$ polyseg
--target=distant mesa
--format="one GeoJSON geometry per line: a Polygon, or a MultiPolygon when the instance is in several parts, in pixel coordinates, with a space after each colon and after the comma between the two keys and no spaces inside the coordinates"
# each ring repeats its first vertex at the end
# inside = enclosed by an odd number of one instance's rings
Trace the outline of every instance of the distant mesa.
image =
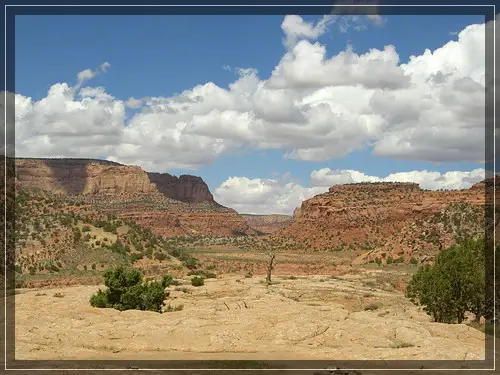
{"type": "Polygon", "coordinates": [[[245,220],[251,228],[262,234],[268,234],[273,233],[280,229],[285,227],[294,221],[292,216],[286,215],[273,214],[269,215],[240,214],[245,220]]]}
{"type": "Polygon", "coordinates": [[[123,195],[160,194],[172,199],[187,202],[213,202],[213,197],[203,179],[197,176],[183,175],[179,177],[173,176],[167,173],[149,173],[137,166],[128,166],[109,161],[93,159],[50,159],[16,158],[16,178],[19,186],[27,188],[38,188],[58,194],[71,195],[123,195]]]}
{"type": "Polygon", "coordinates": [[[94,206],[107,213],[135,221],[139,224],[152,230],[155,234],[165,236],[230,236],[256,233],[235,210],[225,207],[214,201],[207,185],[200,177],[188,175],[174,176],[167,173],[148,173],[138,166],[128,166],[113,162],[91,159],[39,159],[17,158],[15,162],[15,183],[18,188],[37,189],[47,191],[63,199],[70,198],[94,206]]]}

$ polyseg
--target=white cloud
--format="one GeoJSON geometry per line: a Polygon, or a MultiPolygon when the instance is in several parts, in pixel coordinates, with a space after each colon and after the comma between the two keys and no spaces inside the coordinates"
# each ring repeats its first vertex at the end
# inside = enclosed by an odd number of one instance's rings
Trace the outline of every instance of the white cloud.
{"type": "Polygon", "coordinates": [[[221,155],[240,148],[281,149],[285,157],[313,161],[324,161],[372,146],[374,155],[404,159],[435,161],[484,160],[484,41],[485,25],[470,25],[460,32],[458,38],[433,51],[425,51],[402,65],[394,45],[358,53],[352,47],[328,57],[325,45],[312,41],[324,33],[332,17],[321,18],[317,23],[307,23],[299,16],[286,16],[282,26],[290,46],[268,79],[261,79],[255,69],[233,69],[239,76],[226,89],[211,82],[199,85],[171,97],[130,98],[124,102],[106,93],[104,88],[83,86],[92,78],[108,69],[111,64],[105,63],[94,71],[89,69],[79,72],[77,84],[72,88],[66,83],[57,83],[51,87],[46,97],[38,101],[16,94],[16,153],[23,156],[108,156],[113,160],[139,165],[152,170],[164,170],[168,168],[195,168],[213,162],[221,155]],[[140,110],[130,118],[126,118],[126,107],[140,110]]]}
{"type": "Polygon", "coordinates": [[[129,108],[133,109],[137,109],[141,108],[143,104],[143,100],[142,99],[138,99],[131,97],[125,102],[125,105],[129,108]]]}
{"type": "Polygon", "coordinates": [[[430,190],[445,189],[466,189],[471,187],[472,185],[485,179],[485,169],[477,169],[470,171],[449,171],[445,173],[435,172],[425,170],[393,173],[384,177],[370,176],[358,171],[352,170],[332,170],[329,168],[322,169],[311,172],[311,181],[313,186],[330,186],[350,183],[371,182],[413,182],[419,184],[421,188],[430,190]]]}
{"type": "Polygon", "coordinates": [[[77,76],[78,82],[74,89],[75,92],[79,90],[85,83],[93,78],[97,75],[103,73],[105,73],[107,70],[111,65],[110,63],[106,62],[105,62],[100,65],[96,71],[92,71],[91,69],[86,69],[78,73],[77,76]]]}
{"type": "Polygon", "coordinates": [[[239,213],[262,214],[291,214],[294,208],[300,205],[302,201],[310,198],[320,193],[326,192],[329,188],[321,187],[314,187],[306,188],[297,183],[291,182],[286,180],[270,179],[250,179],[246,177],[230,177],[225,181],[215,190],[214,199],[218,202],[234,209],[239,213]]]}
{"type": "Polygon", "coordinates": [[[326,32],[328,24],[334,20],[334,16],[328,15],[324,16],[315,24],[311,22],[305,22],[302,17],[295,15],[286,15],[281,25],[281,27],[285,36],[284,41],[285,47],[291,48],[295,46],[297,40],[306,39],[314,40],[318,38],[326,32]]]}
{"type": "Polygon", "coordinates": [[[16,155],[28,157],[95,157],[114,154],[114,147],[120,143],[125,117],[125,108],[122,102],[105,93],[104,89],[85,87],[76,95],[74,88],[69,87],[66,83],[54,85],[50,88],[46,97],[38,101],[19,95],[15,96],[16,113],[15,128],[16,155]]]}
{"type": "Polygon", "coordinates": [[[326,48],[317,42],[313,44],[303,39],[290,51],[286,53],[274,70],[267,84],[269,88],[317,89],[326,87],[359,86],[369,89],[381,88],[386,89],[394,89],[407,87],[410,82],[410,78],[404,75],[404,71],[398,66],[399,58],[394,46],[386,46],[383,50],[371,49],[364,54],[359,55],[354,52],[351,46],[332,57],[326,60],[326,48]]]}
{"type": "Polygon", "coordinates": [[[430,190],[447,189],[466,189],[485,178],[485,169],[479,169],[468,171],[452,171],[444,173],[434,172],[425,170],[394,173],[384,177],[371,176],[355,170],[332,170],[328,168],[314,170],[311,174],[311,187],[304,187],[300,183],[291,181],[289,177],[284,176],[280,179],[263,179],[259,178],[251,179],[244,177],[230,177],[217,188],[214,195],[215,200],[224,205],[231,207],[240,213],[263,214],[284,214],[291,215],[295,208],[299,207],[303,201],[328,191],[331,186],[353,183],[368,182],[414,182],[419,184],[421,188],[430,190]]]}

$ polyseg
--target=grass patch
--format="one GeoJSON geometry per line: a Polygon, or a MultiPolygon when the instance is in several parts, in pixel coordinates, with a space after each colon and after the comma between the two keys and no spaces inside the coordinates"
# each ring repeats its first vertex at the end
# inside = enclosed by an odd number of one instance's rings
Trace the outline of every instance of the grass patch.
{"type": "Polygon", "coordinates": [[[415,345],[411,343],[405,342],[400,342],[402,343],[397,343],[392,345],[391,348],[397,349],[401,348],[405,348],[414,347],[415,345]]]}
{"type": "Polygon", "coordinates": [[[179,311],[183,310],[184,306],[185,305],[181,305],[183,304],[175,306],[168,305],[165,309],[164,311],[167,312],[172,312],[179,311]]]}

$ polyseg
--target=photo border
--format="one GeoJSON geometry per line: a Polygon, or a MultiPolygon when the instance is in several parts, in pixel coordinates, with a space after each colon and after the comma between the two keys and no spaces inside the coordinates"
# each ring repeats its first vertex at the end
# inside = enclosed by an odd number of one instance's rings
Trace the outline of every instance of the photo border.
{"type": "MultiPolygon", "coordinates": [[[[327,360],[285,361],[251,360],[242,362],[262,363],[270,366],[262,369],[250,368],[203,368],[204,364],[239,361],[184,360],[180,361],[171,360],[159,361],[137,360],[107,360],[85,361],[74,360],[56,361],[14,360],[14,346],[10,346],[8,342],[15,342],[15,303],[9,304],[7,293],[15,284],[13,266],[13,242],[9,241],[8,224],[14,217],[13,206],[9,207],[8,202],[9,194],[13,193],[13,185],[8,183],[14,169],[14,131],[6,126],[4,149],[6,153],[3,164],[4,182],[4,234],[5,252],[2,267],[5,272],[4,293],[4,308],[2,312],[2,324],[4,324],[4,358],[5,370],[37,371],[41,370],[78,371],[97,371],[101,370],[122,371],[164,371],[168,370],[185,371],[319,371],[334,367],[347,371],[413,371],[448,370],[452,371],[491,370],[496,369],[496,337],[492,340],[486,340],[486,361],[445,360],[441,361],[420,360],[416,361],[388,360],[327,360]],[[482,367],[493,353],[493,367],[482,367]],[[146,362],[150,368],[142,367],[146,362]],[[165,368],[165,364],[171,364],[170,368],[165,368]],[[351,366],[359,363],[363,366],[351,366]],[[11,145],[13,152],[8,152],[11,145]],[[79,365],[87,366],[82,369],[79,365]]],[[[16,15],[66,14],[77,15],[120,14],[213,14],[266,14],[283,15],[287,14],[314,15],[330,14],[334,8],[336,14],[376,14],[385,15],[408,14],[484,14],[486,19],[497,15],[495,5],[418,5],[374,4],[302,5],[298,4],[286,5],[271,4],[267,5],[156,5],[143,5],[5,5],[4,29],[5,31],[4,54],[5,91],[15,93],[15,53],[14,36],[16,15]],[[409,13],[401,12],[401,8],[405,8],[409,13]]],[[[496,171],[496,114],[495,110],[496,98],[495,94],[496,90],[495,62],[496,30],[492,35],[486,35],[486,77],[493,77],[492,81],[487,80],[486,101],[486,133],[485,161],[493,160],[493,170],[496,171]],[[488,43],[492,43],[493,55],[488,57],[488,43]],[[494,82],[492,89],[488,90],[489,82],[494,82]]],[[[5,94],[5,126],[10,118],[14,119],[14,99],[5,94]]],[[[496,203],[496,178],[491,190],[485,192],[487,200],[493,198],[494,208],[496,203]]],[[[493,265],[497,263],[496,250],[493,254],[493,265]]],[[[492,234],[496,244],[495,229],[492,234]]],[[[496,281],[492,286],[495,294],[496,281]]],[[[490,218],[494,223],[496,217],[490,218]]]]}

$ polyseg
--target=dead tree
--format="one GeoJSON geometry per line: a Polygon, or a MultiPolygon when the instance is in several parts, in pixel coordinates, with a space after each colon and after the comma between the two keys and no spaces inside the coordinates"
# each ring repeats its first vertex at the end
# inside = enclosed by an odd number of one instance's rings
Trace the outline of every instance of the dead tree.
{"type": "Polygon", "coordinates": [[[273,263],[275,258],[275,254],[269,254],[270,257],[269,262],[267,269],[266,284],[268,287],[271,283],[271,274],[274,267],[273,263]]]}

